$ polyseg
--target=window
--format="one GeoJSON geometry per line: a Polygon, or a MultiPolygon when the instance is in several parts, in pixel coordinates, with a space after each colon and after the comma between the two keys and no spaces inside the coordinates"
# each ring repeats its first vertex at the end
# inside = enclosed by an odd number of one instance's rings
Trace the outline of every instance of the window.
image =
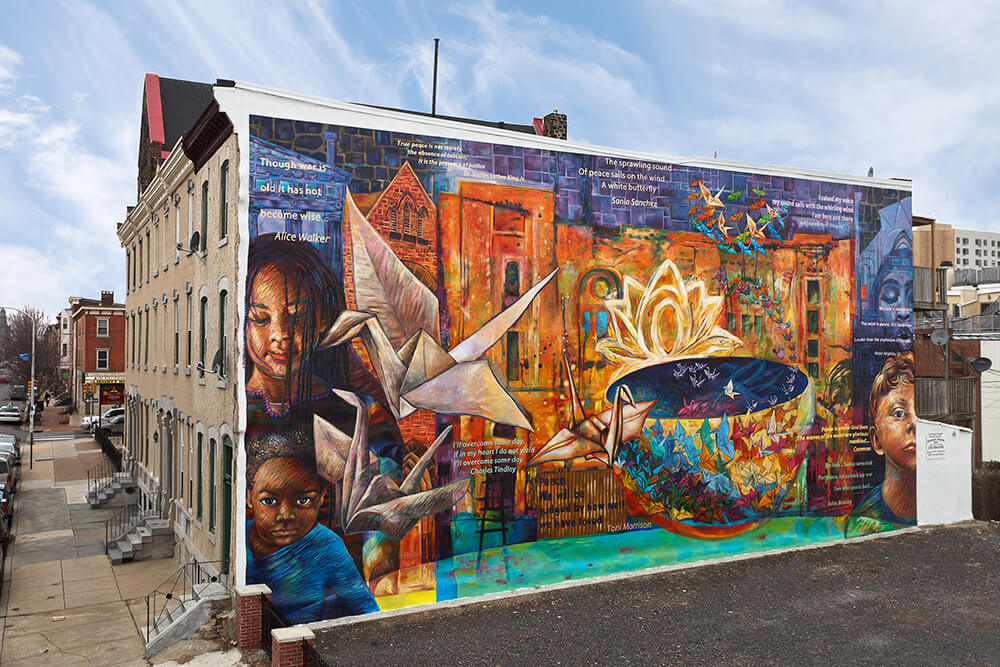
{"type": "Polygon", "coordinates": [[[68,321],[66,318],[62,318],[62,328],[63,332],[68,331],[68,321]]]}
{"type": "Polygon", "coordinates": [[[811,377],[815,379],[819,379],[819,364],[811,361],[808,365],[808,370],[811,377]]]}
{"type": "Polygon", "coordinates": [[[178,365],[179,359],[179,306],[176,298],[174,301],[174,325],[173,348],[173,363],[175,367],[178,365]]]}
{"type": "Polygon", "coordinates": [[[185,431],[183,423],[180,423],[177,430],[179,439],[179,455],[178,459],[179,471],[179,478],[180,482],[178,487],[178,499],[183,507],[183,500],[185,493],[185,431]]]}
{"type": "Polygon", "coordinates": [[[818,305],[820,301],[820,285],[818,280],[807,280],[807,303],[814,305],[818,305]]]}
{"type": "Polygon", "coordinates": [[[808,348],[807,351],[808,356],[813,357],[819,357],[819,343],[818,339],[809,339],[807,343],[808,348]]]}
{"type": "Polygon", "coordinates": [[[68,344],[66,343],[62,343],[61,354],[61,356],[65,357],[68,353],[68,344]]]}
{"type": "Polygon", "coordinates": [[[202,369],[199,376],[204,378],[204,371],[206,355],[206,349],[207,343],[206,339],[207,311],[208,297],[202,297],[200,303],[200,356],[199,360],[202,369]]]}
{"type": "Polygon", "coordinates": [[[146,233],[146,249],[147,253],[146,260],[146,278],[147,282],[149,282],[151,275],[152,256],[151,252],[152,244],[150,236],[149,228],[147,226],[146,233]]]}
{"type": "Polygon", "coordinates": [[[138,242],[138,253],[137,257],[138,261],[138,281],[141,283],[143,275],[142,260],[142,250],[143,242],[141,237],[138,242]]]}
{"type": "Polygon", "coordinates": [[[100,318],[100,317],[96,319],[97,323],[97,336],[107,337],[109,335],[108,330],[108,318],[100,318]]]}
{"type": "Polygon", "coordinates": [[[197,437],[197,507],[196,515],[198,520],[201,521],[203,513],[203,462],[203,434],[198,432],[197,437]]]}
{"type": "Polygon", "coordinates": [[[225,333],[226,325],[226,320],[227,290],[222,290],[219,294],[219,348],[222,352],[222,366],[219,370],[219,378],[225,377],[226,341],[225,333]]]}
{"type": "Polygon", "coordinates": [[[97,355],[96,360],[96,368],[99,370],[108,370],[108,365],[109,349],[97,349],[96,351],[97,355]]]}
{"type": "Polygon", "coordinates": [[[807,310],[807,332],[811,334],[819,334],[819,310],[807,310]]]}
{"type": "Polygon", "coordinates": [[[149,349],[149,336],[150,316],[148,312],[145,319],[144,342],[144,354],[143,361],[144,365],[148,365],[149,349]]]}
{"type": "MultiPolygon", "coordinates": [[[[520,360],[519,333],[515,331],[508,331],[506,335],[506,377],[508,381],[520,380],[520,360]]],[[[520,290],[519,262],[509,261],[505,267],[504,301],[518,298],[520,290]]]]}
{"type": "Polygon", "coordinates": [[[229,164],[228,160],[223,163],[220,172],[220,209],[219,214],[220,236],[220,240],[226,238],[227,234],[227,207],[228,203],[227,196],[227,187],[229,164]]]}
{"type": "Polygon", "coordinates": [[[186,296],[186,306],[187,316],[186,321],[187,325],[186,348],[186,365],[190,370],[192,354],[192,304],[191,295],[189,292],[186,296]]]}
{"type": "Polygon", "coordinates": [[[215,533],[216,501],[216,485],[215,474],[216,440],[211,437],[209,448],[209,524],[208,529],[210,533],[215,533]]]}
{"type": "Polygon", "coordinates": [[[204,252],[207,246],[207,230],[208,208],[208,197],[209,185],[207,180],[204,180],[202,187],[201,214],[200,250],[204,252]]]}
{"type": "Polygon", "coordinates": [[[137,365],[142,356],[142,342],[139,337],[142,333],[142,316],[141,311],[137,313],[137,335],[133,335],[133,342],[138,345],[138,351],[134,360],[137,365]]]}
{"type": "Polygon", "coordinates": [[[189,472],[188,481],[187,506],[189,511],[191,510],[193,501],[193,484],[195,464],[194,461],[194,452],[195,452],[193,440],[193,425],[188,425],[188,468],[189,472]]]}
{"type": "Polygon", "coordinates": [[[130,252],[126,250],[126,292],[128,292],[130,286],[129,279],[132,274],[131,269],[131,265],[132,257],[130,252]]]}

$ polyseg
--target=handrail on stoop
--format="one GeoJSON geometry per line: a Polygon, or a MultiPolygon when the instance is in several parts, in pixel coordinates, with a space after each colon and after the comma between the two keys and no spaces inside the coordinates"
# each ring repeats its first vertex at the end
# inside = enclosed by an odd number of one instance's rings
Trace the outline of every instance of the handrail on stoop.
{"type": "MultiPolygon", "coordinates": [[[[182,602],[199,596],[196,587],[202,584],[219,583],[228,591],[228,583],[226,579],[217,574],[211,574],[207,567],[211,565],[221,565],[222,561],[201,561],[194,559],[179,568],[146,596],[146,622],[144,640],[148,644],[154,632],[158,630],[165,617],[172,621],[167,612],[171,600],[178,599],[182,602]],[[162,605],[157,612],[157,597],[162,597],[162,605]]],[[[218,572],[218,566],[211,569],[218,572]]]]}

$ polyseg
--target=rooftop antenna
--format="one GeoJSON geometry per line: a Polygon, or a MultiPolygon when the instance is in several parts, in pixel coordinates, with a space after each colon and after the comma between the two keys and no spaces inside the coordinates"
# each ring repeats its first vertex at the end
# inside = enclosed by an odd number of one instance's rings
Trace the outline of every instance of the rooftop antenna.
{"type": "Polygon", "coordinates": [[[439,38],[434,38],[434,59],[433,80],[432,103],[432,110],[431,115],[436,116],[436,100],[437,82],[438,62],[439,38]]]}

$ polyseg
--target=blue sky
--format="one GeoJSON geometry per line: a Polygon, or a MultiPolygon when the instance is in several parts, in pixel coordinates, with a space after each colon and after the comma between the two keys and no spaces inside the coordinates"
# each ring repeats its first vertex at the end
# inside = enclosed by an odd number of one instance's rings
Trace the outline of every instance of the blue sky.
{"type": "Polygon", "coordinates": [[[429,111],[433,37],[442,38],[438,106],[440,113],[525,123],[556,108],[568,115],[571,140],[677,156],[700,155],[841,172],[914,179],[914,212],[965,227],[1000,231],[997,215],[983,205],[998,170],[1000,74],[1000,2],[946,3],[919,0],[818,2],[768,0],[628,2],[293,2],[5,2],[0,46],[0,305],[39,305],[53,316],[74,295],[97,297],[103,288],[124,296],[124,257],[114,230],[134,201],[140,101],[144,73],[209,82],[225,77],[336,99],[429,111]]]}

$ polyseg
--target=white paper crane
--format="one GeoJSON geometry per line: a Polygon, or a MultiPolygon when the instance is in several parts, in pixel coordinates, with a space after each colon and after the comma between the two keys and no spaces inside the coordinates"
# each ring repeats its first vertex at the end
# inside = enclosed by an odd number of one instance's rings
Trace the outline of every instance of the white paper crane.
{"type": "Polygon", "coordinates": [[[357,409],[354,436],[348,436],[318,415],[314,415],[314,436],[319,473],[328,481],[334,484],[343,481],[343,487],[337,505],[337,521],[346,534],[368,531],[378,531],[397,541],[407,534],[421,518],[433,515],[452,506],[466,494],[471,478],[419,492],[420,481],[435,452],[451,432],[451,426],[447,427],[421,457],[401,485],[385,474],[376,474],[377,460],[368,449],[368,407],[359,396],[351,392],[335,390],[336,394],[357,409]]]}

